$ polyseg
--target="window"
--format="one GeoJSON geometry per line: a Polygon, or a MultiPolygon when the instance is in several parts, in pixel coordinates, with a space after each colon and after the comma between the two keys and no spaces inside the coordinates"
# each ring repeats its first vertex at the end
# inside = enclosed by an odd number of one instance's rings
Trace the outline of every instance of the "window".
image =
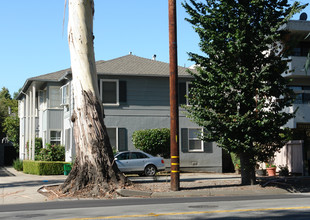
{"type": "Polygon", "coordinates": [[[202,139],[201,141],[202,129],[200,128],[189,128],[188,131],[188,150],[189,152],[198,151],[204,151],[204,145],[202,139]]]}
{"type": "Polygon", "coordinates": [[[297,46],[293,48],[292,52],[292,56],[301,56],[306,57],[308,54],[310,47],[310,42],[305,42],[307,41],[303,42],[299,42],[297,46]]]}
{"type": "Polygon", "coordinates": [[[107,132],[109,136],[111,147],[115,150],[119,150],[118,147],[118,134],[117,136],[118,132],[118,129],[116,128],[107,128],[107,132]]]}
{"type": "Polygon", "coordinates": [[[61,87],[62,98],[61,101],[61,105],[69,105],[70,95],[70,85],[69,83],[61,87]]]}
{"type": "Polygon", "coordinates": [[[50,133],[50,144],[53,145],[60,145],[61,143],[61,131],[59,131],[51,130],[50,133]]]}
{"type": "Polygon", "coordinates": [[[295,92],[296,96],[294,102],[296,104],[310,104],[310,87],[308,86],[289,86],[289,88],[293,90],[295,92]]]}
{"type": "Polygon", "coordinates": [[[132,152],[130,158],[131,159],[141,159],[148,158],[148,156],[142,153],[138,152],[132,152]]]}
{"type": "Polygon", "coordinates": [[[129,158],[130,153],[128,152],[126,153],[122,153],[117,156],[117,159],[120,160],[128,160],[129,158]]]}
{"type": "Polygon", "coordinates": [[[39,102],[38,106],[39,104],[39,109],[41,110],[45,110],[47,106],[46,105],[46,90],[40,90],[39,93],[39,102]]]}
{"type": "Polygon", "coordinates": [[[61,103],[61,95],[59,87],[51,86],[49,89],[49,108],[59,108],[61,103]]]}
{"type": "Polygon", "coordinates": [[[186,104],[189,105],[190,105],[189,100],[189,98],[192,98],[192,94],[191,96],[190,91],[192,87],[192,83],[190,82],[186,82],[186,98],[187,96],[186,100],[186,104]]]}
{"type": "Polygon", "coordinates": [[[117,80],[113,80],[101,79],[100,82],[100,93],[102,101],[104,105],[118,105],[119,103],[119,81],[117,80]]]}

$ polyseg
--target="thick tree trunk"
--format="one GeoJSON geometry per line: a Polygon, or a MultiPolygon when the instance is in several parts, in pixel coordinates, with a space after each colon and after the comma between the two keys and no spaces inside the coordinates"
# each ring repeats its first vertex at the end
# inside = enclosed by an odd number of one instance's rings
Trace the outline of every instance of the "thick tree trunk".
{"type": "Polygon", "coordinates": [[[116,189],[128,184],[128,182],[124,175],[119,171],[115,163],[112,150],[103,119],[104,115],[102,104],[99,97],[98,87],[93,45],[93,15],[94,9],[93,0],[69,0],[69,15],[68,34],[71,59],[71,66],[73,77],[74,99],[74,112],[72,116],[72,121],[74,124],[74,133],[76,149],[76,157],[74,165],[68,177],[62,186],[63,192],[74,192],[78,191],[91,196],[101,196],[114,191],[116,189]]]}
{"type": "Polygon", "coordinates": [[[256,164],[254,160],[253,156],[247,153],[242,153],[238,156],[240,157],[241,169],[241,184],[244,185],[252,185],[256,184],[255,166],[256,164]]]}

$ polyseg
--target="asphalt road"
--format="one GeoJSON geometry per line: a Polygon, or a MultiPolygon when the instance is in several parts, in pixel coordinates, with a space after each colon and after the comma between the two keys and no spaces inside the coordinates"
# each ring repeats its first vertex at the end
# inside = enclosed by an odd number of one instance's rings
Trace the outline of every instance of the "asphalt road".
{"type": "Polygon", "coordinates": [[[88,219],[88,220],[95,219],[248,219],[252,218],[259,219],[310,219],[310,195],[306,194],[288,194],[286,195],[229,197],[208,197],[186,198],[171,198],[149,199],[126,199],[104,200],[86,200],[64,201],[28,204],[8,205],[0,206],[0,219],[36,219],[62,219],[66,220],[73,219],[77,220],[88,219]]]}

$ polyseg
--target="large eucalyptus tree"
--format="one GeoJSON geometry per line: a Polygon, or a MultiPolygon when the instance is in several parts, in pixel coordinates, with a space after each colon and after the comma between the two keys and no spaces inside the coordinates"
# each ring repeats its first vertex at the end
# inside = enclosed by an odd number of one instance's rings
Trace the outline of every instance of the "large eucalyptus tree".
{"type": "Polygon", "coordinates": [[[62,186],[63,192],[72,192],[81,191],[93,196],[105,195],[128,183],[126,178],[119,170],[114,162],[114,158],[106,128],[104,124],[104,112],[101,100],[99,94],[95,61],[93,41],[93,26],[94,4],[94,0],[69,0],[69,11],[68,36],[71,60],[71,66],[73,78],[74,100],[74,112],[72,116],[72,121],[74,124],[74,133],[76,149],[76,160],[70,173],[62,186]]]}

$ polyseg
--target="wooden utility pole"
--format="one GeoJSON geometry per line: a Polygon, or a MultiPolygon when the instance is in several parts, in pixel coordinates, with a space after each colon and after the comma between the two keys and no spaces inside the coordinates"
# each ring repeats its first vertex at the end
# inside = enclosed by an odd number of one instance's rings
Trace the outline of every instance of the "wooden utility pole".
{"type": "Polygon", "coordinates": [[[171,163],[171,190],[175,191],[179,191],[180,185],[179,162],[179,135],[178,137],[179,129],[179,124],[178,101],[178,75],[177,52],[177,33],[176,10],[176,0],[169,0],[169,43],[170,65],[170,133],[171,163]]]}

